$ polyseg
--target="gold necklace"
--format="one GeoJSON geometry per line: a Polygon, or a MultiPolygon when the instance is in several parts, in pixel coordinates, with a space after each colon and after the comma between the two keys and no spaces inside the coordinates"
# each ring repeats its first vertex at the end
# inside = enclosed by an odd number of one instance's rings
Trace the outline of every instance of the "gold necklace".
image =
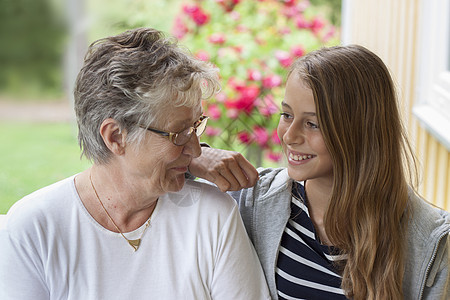
{"type": "MultiPolygon", "coordinates": [[[[137,251],[140,245],[141,241],[142,238],[146,230],[151,224],[151,214],[139,239],[131,240],[125,237],[125,236],[116,224],[104,206],[98,195],[98,194],[95,188],[91,177],[91,172],[89,175],[90,182],[95,194],[103,209],[107,215],[109,219],[113,224],[117,230],[121,235],[129,244],[134,250],[135,251],[137,251]]],[[[155,204],[156,206],[156,201],[155,204]]]]}

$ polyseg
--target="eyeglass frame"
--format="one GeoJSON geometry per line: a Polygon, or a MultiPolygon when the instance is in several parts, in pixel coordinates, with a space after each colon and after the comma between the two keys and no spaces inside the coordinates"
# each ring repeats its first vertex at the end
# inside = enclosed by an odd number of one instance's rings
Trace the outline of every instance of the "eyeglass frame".
{"type": "Polygon", "coordinates": [[[169,139],[174,145],[179,146],[183,146],[187,144],[190,140],[194,131],[198,138],[199,137],[203,134],[205,130],[207,125],[207,121],[209,118],[208,116],[202,115],[199,120],[196,121],[194,125],[177,133],[164,131],[150,127],[141,126],[141,128],[148,130],[169,139]],[[188,131],[187,136],[189,137],[185,143],[181,144],[176,144],[176,140],[179,135],[186,131],[188,131]],[[196,130],[203,124],[204,124],[203,129],[199,134],[196,130]]]}

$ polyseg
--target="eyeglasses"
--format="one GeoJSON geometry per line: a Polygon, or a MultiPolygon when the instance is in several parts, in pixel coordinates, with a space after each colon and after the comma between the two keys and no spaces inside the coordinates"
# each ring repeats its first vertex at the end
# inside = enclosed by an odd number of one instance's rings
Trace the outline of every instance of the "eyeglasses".
{"type": "Polygon", "coordinates": [[[196,121],[193,127],[190,127],[178,133],[167,132],[159,130],[149,127],[141,127],[158,134],[167,138],[174,144],[178,146],[182,146],[188,143],[191,138],[194,132],[199,138],[204,132],[206,127],[207,121],[209,117],[203,116],[197,121],[196,121]]]}

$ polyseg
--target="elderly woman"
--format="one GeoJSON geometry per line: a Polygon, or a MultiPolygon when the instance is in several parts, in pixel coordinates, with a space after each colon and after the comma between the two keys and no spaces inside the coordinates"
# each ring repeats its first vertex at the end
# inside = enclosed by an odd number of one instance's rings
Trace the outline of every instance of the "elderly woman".
{"type": "Polygon", "coordinates": [[[217,70],[185,52],[173,41],[164,37],[161,32],[151,29],[137,29],[94,42],[89,49],[76,83],[75,104],[82,154],[93,161],[92,168],[30,194],[15,204],[8,213],[5,228],[0,231],[0,299],[150,299],[269,299],[267,286],[258,259],[245,231],[235,202],[232,198],[209,186],[194,182],[185,182],[185,174],[192,158],[200,156],[201,150],[198,138],[205,129],[207,118],[202,115],[201,101],[219,90],[217,70]]]}

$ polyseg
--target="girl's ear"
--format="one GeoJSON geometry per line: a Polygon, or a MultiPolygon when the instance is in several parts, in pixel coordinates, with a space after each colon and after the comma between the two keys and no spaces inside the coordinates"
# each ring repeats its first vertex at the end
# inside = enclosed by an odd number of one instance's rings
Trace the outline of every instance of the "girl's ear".
{"type": "Polygon", "coordinates": [[[126,133],[121,131],[120,127],[116,120],[112,119],[113,118],[108,118],[103,121],[100,127],[100,133],[106,146],[107,146],[110,151],[116,155],[121,155],[125,153],[125,149],[126,143],[125,141],[126,133]]]}

